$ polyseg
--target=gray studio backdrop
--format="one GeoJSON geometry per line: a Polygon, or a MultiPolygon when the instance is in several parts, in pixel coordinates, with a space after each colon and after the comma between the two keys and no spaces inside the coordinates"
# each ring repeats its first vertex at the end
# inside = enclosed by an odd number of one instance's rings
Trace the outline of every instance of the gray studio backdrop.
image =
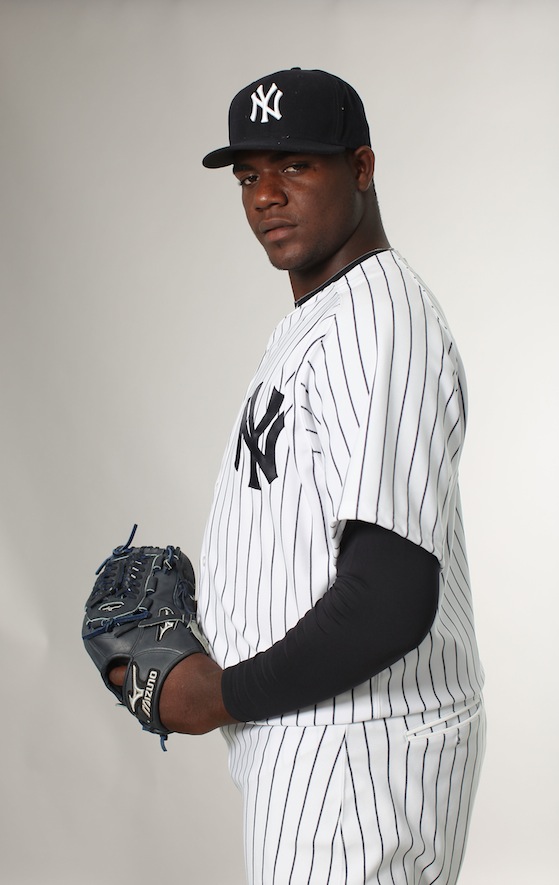
{"type": "Polygon", "coordinates": [[[553,0],[238,0],[0,0],[0,230],[2,399],[1,404],[1,658],[2,682],[0,880],[7,885],[143,885],[155,881],[210,885],[242,885],[240,802],[229,780],[221,735],[170,738],[168,753],[112,702],[80,644],[82,607],[100,560],[139,522],[138,543],[179,544],[196,560],[221,453],[246,385],[275,322],[292,308],[287,278],[271,269],[243,221],[238,188],[228,171],[203,170],[200,156],[225,142],[227,105],[235,91],[262,74],[294,65],[329,69],[355,84],[368,109],[377,161],[377,187],[388,237],[441,299],[457,337],[469,376],[470,420],[462,480],[480,642],[488,678],[489,744],[462,885],[542,885],[556,881],[555,845],[557,829],[556,690],[557,574],[551,563],[557,538],[557,207],[559,4],[553,0]]]}

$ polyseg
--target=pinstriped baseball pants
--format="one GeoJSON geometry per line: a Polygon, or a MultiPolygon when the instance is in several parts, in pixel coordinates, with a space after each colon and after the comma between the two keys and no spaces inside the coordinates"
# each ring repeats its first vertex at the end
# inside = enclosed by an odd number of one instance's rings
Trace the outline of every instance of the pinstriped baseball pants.
{"type": "Polygon", "coordinates": [[[442,710],[429,715],[382,719],[347,725],[295,726],[238,725],[225,728],[232,778],[243,794],[246,869],[248,885],[427,885],[452,885],[457,881],[465,846],[472,807],[485,748],[485,713],[479,701],[457,714],[442,710]]]}

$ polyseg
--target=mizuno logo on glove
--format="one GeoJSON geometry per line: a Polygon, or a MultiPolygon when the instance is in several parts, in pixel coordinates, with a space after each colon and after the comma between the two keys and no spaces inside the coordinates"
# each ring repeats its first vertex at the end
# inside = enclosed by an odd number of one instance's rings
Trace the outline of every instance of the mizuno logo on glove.
{"type": "Polygon", "coordinates": [[[132,690],[128,695],[128,701],[131,711],[135,713],[138,702],[141,702],[141,707],[142,711],[148,720],[151,721],[151,708],[153,693],[154,693],[159,675],[159,671],[154,669],[150,670],[148,674],[145,686],[141,687],[139,683],[137,666],[134,662],[132,665],[132,690]]]}

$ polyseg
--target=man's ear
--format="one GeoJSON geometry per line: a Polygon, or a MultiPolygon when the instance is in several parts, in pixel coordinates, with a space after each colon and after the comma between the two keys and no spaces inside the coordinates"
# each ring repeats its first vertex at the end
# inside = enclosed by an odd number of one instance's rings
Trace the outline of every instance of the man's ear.
{"type": "Polygon", "coordinates": [[[354,150],[351,155],[352,161],[359,190],[363,192],[367,191],[370,187],[373,180],[375,163],[375,157],[371,148],[364,145],[354,150]]]}

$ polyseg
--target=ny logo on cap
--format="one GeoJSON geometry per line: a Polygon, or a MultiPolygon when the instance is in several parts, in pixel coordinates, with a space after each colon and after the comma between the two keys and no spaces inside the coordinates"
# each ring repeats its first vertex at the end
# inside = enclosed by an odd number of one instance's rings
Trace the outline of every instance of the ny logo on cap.
{"type": "Polygon", "coordinates": [[[251,97],[252,101],[252,109],[250,118],[252,122],[256,122],[258,109],[261,108],[261,123],[267,123],[269,115],[274,117],[276,120],[280,120],[282,116],[279,110],[279,103],[284,93],[273,83],[267,93],[264,94],[263,84],[259,85],[256,91],[252,93],[251,97]],[[273,96],[273,109],[270,105],[270,101],[273,96]]]}

